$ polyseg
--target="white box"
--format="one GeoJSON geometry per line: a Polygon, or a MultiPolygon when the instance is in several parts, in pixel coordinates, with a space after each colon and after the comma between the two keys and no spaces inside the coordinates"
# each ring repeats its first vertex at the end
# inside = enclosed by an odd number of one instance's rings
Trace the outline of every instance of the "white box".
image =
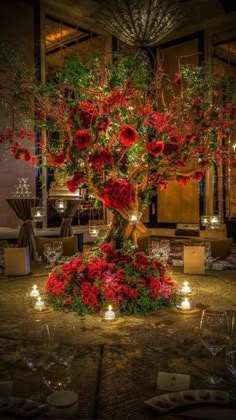
{"type": "Polygon", "coordinates": [[[16,276],[21,275],[26,275],[30,274],[31,270],[30,264],[29,251],[28,247],[23,247],[25,248],[4,248],[5,270],[5,275],[11,276],[16,275],[16,276]]]}
{"type": "Polygon", "coordinates": [[[205,247],[199,246],[184,246],[184,273],[189,274],[205,274],[205,247]]]}

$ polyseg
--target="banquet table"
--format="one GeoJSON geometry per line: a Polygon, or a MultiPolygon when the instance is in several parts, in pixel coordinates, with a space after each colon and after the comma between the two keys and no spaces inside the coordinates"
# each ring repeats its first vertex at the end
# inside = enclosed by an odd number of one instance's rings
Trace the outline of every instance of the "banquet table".
{"type": "MultiPolygon", "coordinates": [[[[36,315],[48,323],[50,330],[56,323],[67,329],[72,324],[76,326],[77,334],[77,350],[71,370],[72,378],[69,389],[76,391],[79,397],[78,419],[115,419],[144,420],[160,418],[151,408],[145,405],[145,401],[164,392],[157,389],[157,376],[159,371],[187,374],[191,376],[190,389],[206,389],[204,379],[209,371],[211,358],[200,339],[199,326],[202,309],[210,305],[226,310],[230,319],[236,314],[235,303],[236,293],[235,270],[209,273],[205,276],[195,275],[190,278],[179,271],[174,272],[174,276],[179,285],[187,278],[195,292],[193,297],[199,308],[193,314],[185,315],[173,308],[163,308],[147,316],[120,316],[117,321],[109,323],[102,321],[99,315],[79,316],[73,312],[53,311],[38,315],[34,313],[26,301],[26,292],[35,282],[41,289],[44,285],[48,274],[42,264],[40,271],[35,265],[32,276],[8,278],[0,274],[0,392],[2,382],[10,380],[13,384],[12,396],[28,399],[39,392],[42,404],[46,401],[46,396],[51,392],[42,382],[41,373],[34,374],[23,364],[19,350],[19,342],[23,339],[21,331],[22,319],[30,324],[36,315]]],[[[236,384],[226,367],[224,350],[217,356],[216,371],[225,378],[225,384],[219,390],[236,390],[236,384]]],[[[169,418],[185,418],[175,414],[169,418]]]]}
{"type": "MultiPolygon", "coordinates": [[[[191,375],[191,389],[206,389],[203,379],[209,369],[209,355],[203,347],[195,333],[184,340],[179,340],[171,328],[165,333],[163,328],[157,326],[154,340],[148,332],[145,342],[141,341],[137,346],[139,327],[135,335],[134,344],[116,344],[78,345],[76,354],[72,367],[72,379],[69,389],[77,392],[79,397],[78,419],[126,419],[147,420],[161,417],[143,402],[161,393],[157,389],[157,371],[162,371],[174,373],[182,373],[191,375]]],[[[2,335],[0,339],[1,347],[1,381],[10,379],[13,383],[13,396],[29,399],[36,393],[40,394],[41,403],[45,403],[47,395],[51,392],[43,385],[40,371],[35,373],[28,370],[21,361],[18,350],[18,339],[9,339],[2,335]]],[[[218,358],[217,368],[226,380],[226,385],[222,388],[227,390],[236,388],[224,366],[223,352],[218,358]]],[[[177,414],[170,418],[179,418],[177,414]]]]}

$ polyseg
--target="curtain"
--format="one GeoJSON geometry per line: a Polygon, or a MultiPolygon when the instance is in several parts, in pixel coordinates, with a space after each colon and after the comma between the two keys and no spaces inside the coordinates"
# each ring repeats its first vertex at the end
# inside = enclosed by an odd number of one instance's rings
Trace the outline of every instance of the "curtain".
{"type": "Polygon", "coordinates": [[[16,199],[7,199],[8,203],[15,213],[19,219],[21,219],[23,222],[21,226],[17,244],[18,247],[29,247],[29,252],[32,259],[37,260],[37,254],[35,237],[32,223],[31,208],[39,205],[41,200],[37,199],[18,198],[16,199]]]}
{"type": "Polygon", "coordinates": [[[72,227],[71,225],[72,219],[76,212],[78,208],[79,200],[75,199],[71,200],[67,200],[67,206],[64,212],[60,214],[62,218],[62,222],[60,232],[60,236],[63,237],[68,237],[73,235],[72,227]]]}

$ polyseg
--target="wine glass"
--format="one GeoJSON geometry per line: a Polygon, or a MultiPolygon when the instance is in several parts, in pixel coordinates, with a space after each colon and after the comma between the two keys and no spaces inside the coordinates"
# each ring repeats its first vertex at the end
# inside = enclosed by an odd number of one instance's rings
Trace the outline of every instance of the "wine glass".
{"type": "Polygon", "coordinates": [[[234,315],[232,318],[232,323],[229,337],[226,348],[226,365],[230,372],[233,376],[236,381],[236,320],[234,315]]]}
{"type": "Polygon", "coordinates": [[[45,266],[45,268],[52,268],[54,265],[57,259],[57,255],[53,247],[53,244],[51,243],[47,243],[43,245],[45,246],[44,247],[43,251],[45,258],[46,256],[47,263],[48,265],[45,266]]]}
{"type": "Polygon", "coordinates": [[[51,337],[48,356],[44,363],[43,370],[43,382],[50,390],[55,391],[63,390],[67,389],[71,382],[72,372],[72,364],[76,351],[76,335],[75,326],[68,327],[62,326],[57,325],[54,330],[51,337]]]}
{"type": "Polygon", "coordinates": [[[42,320],[36,319],[31,322],[23,322],[22,324],[21,331],[20,350],[21,357],[26,366],[32,371],[35,372],[41,368],[43,364],[48,352],[49,340],[50,336],[49,325],[42,320]]]}
{"type": "Polygon", "coordinates": [[[211,374],[208,375],[205,382],[210,386],[216,386],[221,384],[224,382],[223,378],[215,375],[215,358],[218,353],[225,347],[229,331],[229,327],[227,315],[225,311],[220,311],[216,310],[204,309],[202,313],[200,324],[200,335],[202,342],[207,349],[212,355],[212,369],[211,374]]]}
{"type": "Polygon", "coordinates": [[[53,248],[57,256],[57,261],[56,261],[57,263],[59,259],[63,252],[63,245],[62,241],[54,241],[53,244],[53,248]]]}

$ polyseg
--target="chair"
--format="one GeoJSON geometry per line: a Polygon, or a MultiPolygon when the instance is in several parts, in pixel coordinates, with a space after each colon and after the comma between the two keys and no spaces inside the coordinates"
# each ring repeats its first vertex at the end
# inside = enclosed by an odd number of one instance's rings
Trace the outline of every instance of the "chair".
{"type": "Polygon", "coordinates": [[[61,241],[63,244],[63,256],[72,256],[78,252],[78,241],[76,236],[73,236],[69,237],[58,238],[48,237],[36,237],[36,246],[37,248],[38,256],[43,258],[44,256],[43,252],[44,250],[44,244],[49,243],[61,241]]]}

